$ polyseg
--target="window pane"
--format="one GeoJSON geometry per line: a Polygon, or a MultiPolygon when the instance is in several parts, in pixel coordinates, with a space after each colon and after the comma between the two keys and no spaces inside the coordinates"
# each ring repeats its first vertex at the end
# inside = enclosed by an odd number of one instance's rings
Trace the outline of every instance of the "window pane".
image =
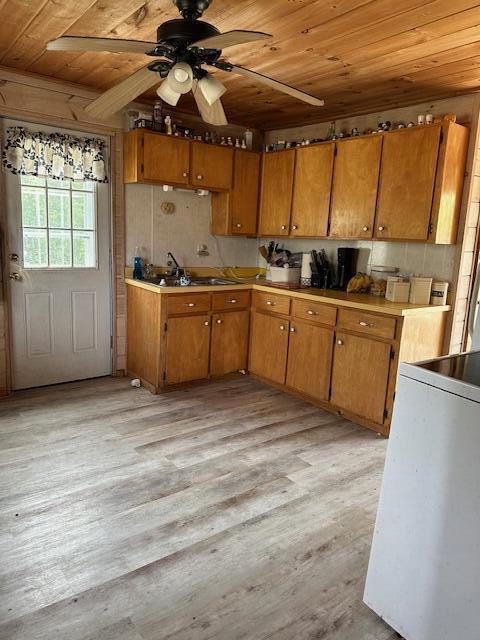
{"type": "Polygon", "coordinates": [[[45,178],[33,176],[23,175],[25,176],[21,176],[21,184],[23,185],[40,186],[45,186],[45,178]]]}
{"type": "Polygon", "coordinates": [[[71,224],[70,211],[70,191],[50,190],[49,188],[48,195],[48,209],[49,227],[58,228],[70,228],[71,224]]]}
{"type": "Polygon", "coordinates": [[[21,193],[22,207],[22,226],[46,227],[46,204],[45,191],[42,189],[31,187],[22,187],[21,193]]]}
{"type": "Polygon", "coordinates": [[[48,178],[47,183],[49,189],[56,189],[69,190],[70,188],[70,180],[59,180],[49,179],[48,178]]]}
{"type": "Polygon", "coordinates": [[[95,183],[91,181],[72,181],[71,185],[73,190],[90,191],[94,191],[95,187],[95,183]]]}
{"type": "Polygon", "coordinates": [[[49,259],[51,267],[72,267],[72,256],[71,231],[49,230],[49,259]]]}
{"type": "Polygon", "coordinates": [[[72,192],[72,208],[73,228],[80,229],[95,229],[95,218],[94,195],[93,193],[72,192]]]}
{"type": "Polygon", "coordinates": [[[23,243],[24,265],[25,268],[39,268],[48,266],[47,247],[47,233],[46,229],[23,229],[23,243]]]}
{"type": "Polygon", "coordinates": [[[81,231],[73,231],[73,261],[74,267],[96,267],[96,261],[95,232],[81,231]]]}

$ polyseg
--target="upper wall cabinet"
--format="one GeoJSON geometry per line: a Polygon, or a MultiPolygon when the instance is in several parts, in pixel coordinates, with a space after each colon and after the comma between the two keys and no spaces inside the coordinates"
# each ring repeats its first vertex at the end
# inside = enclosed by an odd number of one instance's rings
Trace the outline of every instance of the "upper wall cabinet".
{"type": "Polygon", "coordinates": [[[201,188],[221,191],[230,189],[232,185],[234,149],[201,143],[140,129],[127,132],[124,137],[124,183],[156,183],[182,187],[201,188]]]}
{"type": "Polygon", "coordinates": [[[290,235],[294,237],[319,237],[327,235],[330,203],[331,188],[335,147],[334,142],[299,148],[296,153],[292,206],[290,226],[290,235]]]}
{"type": "Polygon", "coordinates": [[[329,236],[337,238],[371,238],[373,233],[379,176],[383,136],[373,135],[372,136],[356,137],[338,141],[334,172],[330,218],[330,225],[329,236]]]}
{"type": "Polygon", "coordinates": [[[262,163],[262,175],[259,220],[259,236],[285,236],[289,235],[295,160],[295,150],[286,150],[278,152],[263,154],[262,163]]]}
{"type": "Polygon", "coordinates": [[[402,129],[384,136],[376,219],[374,236],[379,239],[427,240],[428,236],[441,134],[441,125],[432,125],[410,129],[402,129]]]}
{"type": "Polygon", "coordinates": [[[255,152],[240,150],[236,149],[234,157],[234,171],[233,186],[230,192],[217,192],[212,194],[212,219],[211,230],[214,235],[247,235],[254,236],[257,231],[258,198],[260,171],[260,154],[255,152]]]}

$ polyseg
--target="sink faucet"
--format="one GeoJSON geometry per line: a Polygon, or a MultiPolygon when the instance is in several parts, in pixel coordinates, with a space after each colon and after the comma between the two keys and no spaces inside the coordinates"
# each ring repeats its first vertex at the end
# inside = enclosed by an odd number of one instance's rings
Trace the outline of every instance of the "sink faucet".
{"type": "Polygon", "coordinates": [[[172,253],[168,251],[167,255],[170,259],[170,261],[166,265],[171,266],[172,262],[173,262],[175,266],[171,268],[171,275],[176,277],[180,277],[184,274],[184,270],[182,269],[172,253]]]}

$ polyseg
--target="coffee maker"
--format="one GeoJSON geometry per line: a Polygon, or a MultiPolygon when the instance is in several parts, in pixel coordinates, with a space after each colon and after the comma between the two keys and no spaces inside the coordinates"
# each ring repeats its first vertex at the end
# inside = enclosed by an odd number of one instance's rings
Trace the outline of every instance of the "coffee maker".
{"type": "Polygon", "coordinates": [[[358,249],[347,247],[338,248],[337,257],[337,261],[336,278],[331,288],[337,290],[346,290],[348,283],[352,277],[356,274],[358,254],[358,249]]]}

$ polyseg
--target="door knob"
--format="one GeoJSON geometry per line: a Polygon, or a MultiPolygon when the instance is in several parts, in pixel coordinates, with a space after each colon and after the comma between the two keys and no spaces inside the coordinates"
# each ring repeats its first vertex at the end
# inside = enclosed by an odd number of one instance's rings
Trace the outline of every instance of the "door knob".
{"type": "Polygon", "coordinates": [[[205,321],[204,324],[205,326],[209,326],[209,322],[207,321],[205,321]]]}
{"type": "Polygon", "coordinates": [[[19,260],[19,255],[16,253],[10,253],[8,257],[10,261],[14,262],[18,262],[19,260]]]}
{"type": "Polygon", "coordinates": [[[339,340],[341,339],[337,340],[337,345],[341,345],[340,346],[344,344],[343,340],[339,340]]]}
{"type": "Polygon", "coordinates": [[[219,325],[223,323],[224,322],[220,319],[219,319],[215,322],[219,325]]]}
{"type": "Polygon", "coordinates": [[[293,327],[291,327],[290,330],[290,332],[295,333],[296,329],[293,327]]]}
{"type": "Polygon", "coordinates": [[[197,179],[200,180],[204,179],[203,178],[203,175],[197,175],[197,179]]]}
{"type": "Polygon", "coordinates": [[[383,226],[379,226],[378,228],[378,232],[379,231],[383,232],[385,229],[385,227],[383,226]]]}
{"type": "Polygon", "coordinates": [[[284,325],[280,325],[280,330],[283,331],[285,330],[285,326],[284,325]]]}
{"type": "Polygon", "coordinates": [[[369,227],[365,225],[366,226],[363,226],[362,230],[365,232],[369,231],[369,227]]]}
{"type": "Polygon", "coordinates": [[[281,228],[282,230],[286,230],[287,228],[287,226],[286,225],[282,225],[281,228]]]}
{"type": "Polygon", "coordinates": [[[236,226],[236,228],[242,228],[242,224],[240,223],[238,223],[234,226],[236,226]]]}
{"type": "Polygon", "coordinates": [[[182,175],[184,177],[188,177],[188,172],[183,172],[182,175]]]}
{"type": "Polygon", "coordinates": [[[293,225],[292,228],[292,230],[297,230],[298,228],[298,226],[297,225],[293,225]]]}
{"type": "Polygon", "coordinates": [[[19,281],[22,280],[22,276],[17,272],[13,272],[9,274],[9,278],[13,280],[19,281]]]}

